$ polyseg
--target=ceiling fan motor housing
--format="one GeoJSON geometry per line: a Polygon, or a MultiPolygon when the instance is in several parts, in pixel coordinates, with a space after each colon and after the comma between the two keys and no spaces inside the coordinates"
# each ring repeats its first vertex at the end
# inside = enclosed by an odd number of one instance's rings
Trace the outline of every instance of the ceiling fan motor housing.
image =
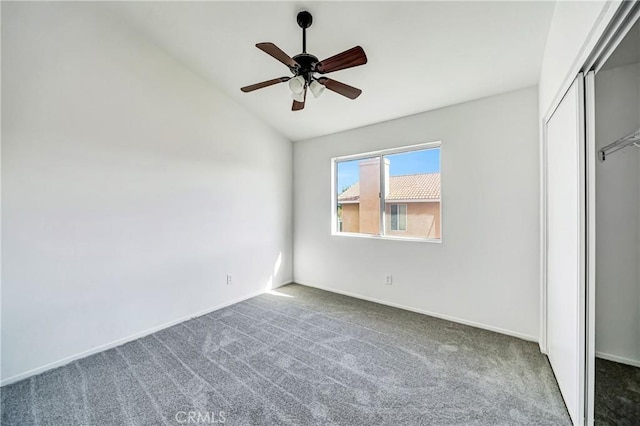
{"type": "Polygon", "coordinates": [[[297,76],[299,75],[303,76],[308,83],[310,82],[313,76],[315,64],[319,62],[318,58],[316,56],[306,53],[300,53],[292,58],[301,66],[298,68],[291,71],[297,76]]]}

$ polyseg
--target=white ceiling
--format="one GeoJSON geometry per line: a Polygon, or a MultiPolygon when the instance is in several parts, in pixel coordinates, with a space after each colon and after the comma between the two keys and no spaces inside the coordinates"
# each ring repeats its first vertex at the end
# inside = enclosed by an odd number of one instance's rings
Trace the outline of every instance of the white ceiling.
{"type": "Polygon", "coordinates": [[[547,34],[554,8],[554,2],[471,2],[114,2],[105,6],[184,64],[211,81],[221,90],[290,139],[296,141],[358,127],[537,84],[547,34]],[[364,90],[357,100],[350,100],[327,90],[318,100],[309,95],[304,111],[292,112],[287,83],[243,94],[239,87],[290,74],[286,67],[253,46],[259,42],[273,42],[292,57],[301,51],[301,31],[296,22],[296,12],[307,9],[313,14],[314,23],[307,31],[307,51],[322,59],[358,45],[363,47],[368,57],[367,65],[328,74],[332,78],[364,90]]]}

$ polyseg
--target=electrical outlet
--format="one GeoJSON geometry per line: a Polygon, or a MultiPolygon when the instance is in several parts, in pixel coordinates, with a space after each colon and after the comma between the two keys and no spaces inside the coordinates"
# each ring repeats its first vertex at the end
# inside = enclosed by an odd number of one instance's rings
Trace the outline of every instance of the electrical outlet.
{"type": "Polygon", "coordinates": [[[231,274],[227,274],[226,277],[226,283],[227,285],[231,285],[232,283],[232,276],[231,274]]]}
{"type": "Polygon", "coordinates": [[[393,281],[393,279],[392,275],[386,275],[386,277],[385,284],[388,285],[392,285],[393,281]]]}

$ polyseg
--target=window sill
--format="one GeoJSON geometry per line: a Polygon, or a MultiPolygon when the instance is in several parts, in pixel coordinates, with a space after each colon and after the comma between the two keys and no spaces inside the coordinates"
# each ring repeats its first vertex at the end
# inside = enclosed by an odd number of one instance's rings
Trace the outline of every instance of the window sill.
{"type": "Polygon", "coordinates": [[[332,232],[332,236],[337,237],[362,238],[366,239],[381,240],[386,240],[405,241],[425,243],[434,243],[438,244],[442,243],[442,239],[433,239],[414,237],[389,236],[385,236],[369,234],[354,233],[338,232],[332,232]]]}

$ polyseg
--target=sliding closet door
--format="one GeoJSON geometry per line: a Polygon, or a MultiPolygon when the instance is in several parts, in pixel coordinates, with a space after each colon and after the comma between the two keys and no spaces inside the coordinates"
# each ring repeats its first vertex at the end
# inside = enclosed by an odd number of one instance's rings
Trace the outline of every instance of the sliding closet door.
{"type": "Polygon", "coordinates": [[[596,266],[596,179],[595,175],[596,161],[595,126],[595,72],[590,70],[585,77],[585,81],[586,151],[586,247],[586,304],[586,328],[585,332],[586,342],[585,348],[586,352],[585,360],[586,364],[585,373],[586,408],[585,413],[587,425],[594,425],[595,367],[595,288],[596,266]]]}
{"type": "Polygon", "coordinates": [[[575,425],[584,423],[585,307],[585,224],[584,220],[585,184],[584,157],[585,153],[584,124],[584,94],[583,77],[581,73],[574,82],[553,114],[546,124],[546,186],[547,190],[546,207],[547,213],[546,229],[547,253],[546,266],[547,308],[547,346],[548,356],[570,415],[575,425]]]}

